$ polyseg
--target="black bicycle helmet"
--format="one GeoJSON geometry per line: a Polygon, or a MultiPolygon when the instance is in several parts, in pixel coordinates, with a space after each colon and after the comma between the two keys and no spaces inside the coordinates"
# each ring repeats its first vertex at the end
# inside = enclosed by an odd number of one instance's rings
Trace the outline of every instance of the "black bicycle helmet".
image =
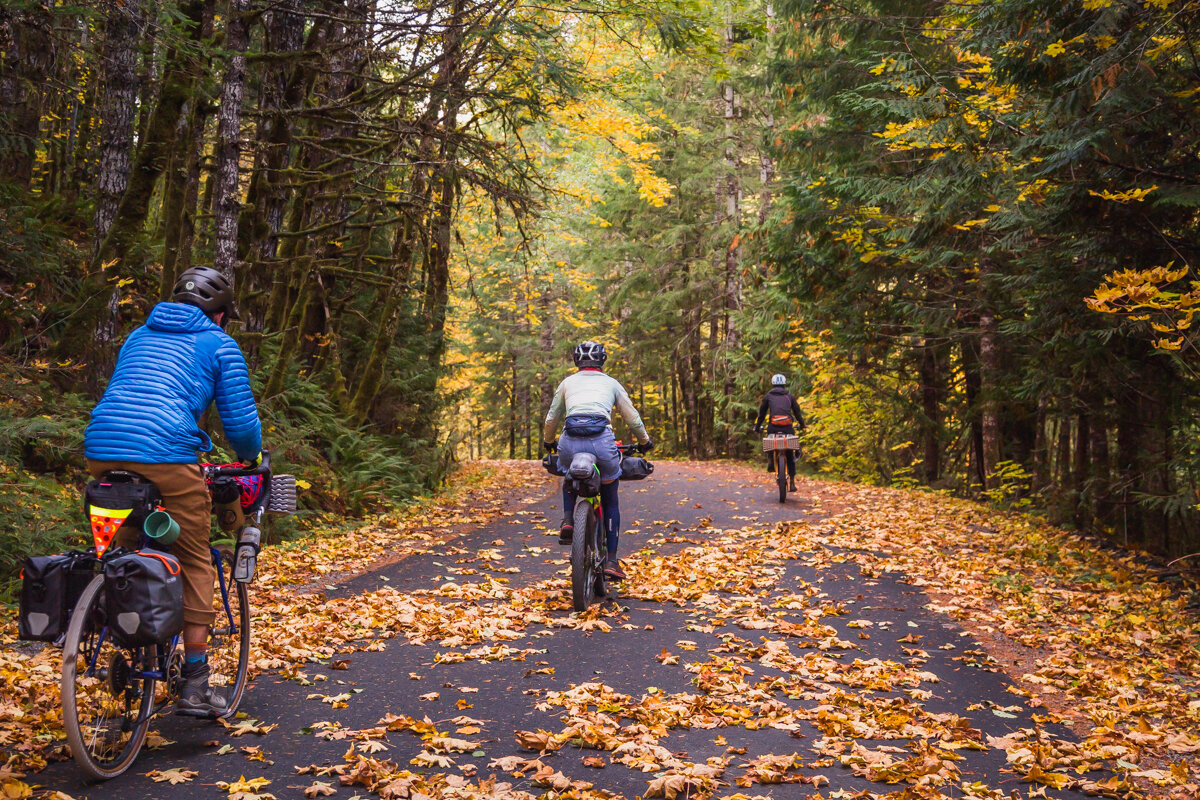
{"type": "Polygon", "coordinates": [[[573,359],[576,366],[580,368],[590,367],[595,368],[602,368],[607,358],[607,353],[603,344],[587,341],[576,346],[573,352],[573,359]]]}
{"type": "Polygon", "coordinates": [[[235,306],[232,280],[219,270],[209,266],[200,265],[189,268],[180,275],[174,287],[172,298],[174,302],[185,303],[198,307],[210,316],[223,311],[231,318],[238,319],[235,306]]]}

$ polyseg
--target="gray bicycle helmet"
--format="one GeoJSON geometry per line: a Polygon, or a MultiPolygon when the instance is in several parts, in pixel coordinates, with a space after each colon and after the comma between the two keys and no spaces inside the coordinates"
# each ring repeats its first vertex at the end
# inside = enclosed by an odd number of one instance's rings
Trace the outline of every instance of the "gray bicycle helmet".
{"type": "Polygon", "coordinates": [[[787,382],[786,376],[782,374],[777,373],[772,376],[771,381],[772,386],[786,386],[787,382]]]}
{"type": "Polygon", "coordinates": [[[574,348],[573,359],[576,366],[580,368],[590,367],[595,368],[602,368],[607,358],[607,353],[603,344],[591,341],[585,341],[574,348]]]}
{"type": "Polygon", "coordinates": [[[173,289],[172,301],[197,306],[209,316],[225,311],[231,319],[238,319],[235,303],[232,280],[219,270],[209,266],[198,265],[185,270],[179,277],[173,289]]]}

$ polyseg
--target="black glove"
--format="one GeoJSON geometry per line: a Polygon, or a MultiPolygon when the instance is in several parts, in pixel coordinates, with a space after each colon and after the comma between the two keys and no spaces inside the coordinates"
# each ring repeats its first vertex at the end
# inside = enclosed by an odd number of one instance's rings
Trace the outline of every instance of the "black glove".
{"type": "Polygon", "coordinates": [[[753,431],[757,434],[761,434],[762,432],[762,427],[760,426],[755,426],[753,431]]]}
{"type": "Polygon", "coordinates": [[[637,450],[642,453],[647,453],[654,449],[654,443],[652,440],[648,440],[647,442],[637,445],[637,450]]]}
{"type": "Polygon", "coordinates": [[[557,447],[556,443],[547,442],[543,442],[543,449],[549,453],[552,453],[556,451],[557,447]]]}

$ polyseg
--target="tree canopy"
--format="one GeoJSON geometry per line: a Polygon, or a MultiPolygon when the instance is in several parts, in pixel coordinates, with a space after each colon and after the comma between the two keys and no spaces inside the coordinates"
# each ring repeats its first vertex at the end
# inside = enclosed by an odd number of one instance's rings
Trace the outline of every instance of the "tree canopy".
{"type": "MultiPolygon", "coordinates": [[[[770,374],[783,371],[811,423],[804,442],[811,467],[860,480],[986,496],[1173,556],[1192,552],[1199,537],[1200,463],[1195,315],[1200,84],[1194,37],[1200,9],[1184,0],[1007,0],[955,3],[908,0],[544,3],[438,0],[396,5],[369,0],[87,0],[71,4],[12,0],[0,11],[0,369],[13,391],[0,408],[0,467],[16,488],[63,512],[45,525],[68,525],[65,485],[79,474],[81,425],[104,386],[120,343],[191,264],[210,263],[235,277],[243,319],[231,329],[247,354],[269,436],[311,485],[307,502],[330,512],[360,512],[441,481],[457,458],[537,455],[543,415],[577,341],[600,339],[655,438],[671,456],[752,458],[759,448],[750,426],[770,374]]],[[[20,551],[23,533],[0,550],[20,551]]]]}

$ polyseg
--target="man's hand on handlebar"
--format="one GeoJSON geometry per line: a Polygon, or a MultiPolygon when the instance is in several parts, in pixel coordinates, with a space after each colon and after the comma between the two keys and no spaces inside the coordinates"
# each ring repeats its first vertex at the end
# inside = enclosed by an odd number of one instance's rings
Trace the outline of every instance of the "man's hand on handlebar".
{"type": "Polygon", "coordinates": [[[556,452],[557,448],[557,444],[550,442],[543,442],[543,447],[546,452],[552,453],[556,452]]]}
{"type": "Polygon", "coordinates": [[[648,453],[654,448],[654,444],[653,440],[647,440],[646,442],[642,443],[637,446],[637,450],[642,453],[648,453]]]}

